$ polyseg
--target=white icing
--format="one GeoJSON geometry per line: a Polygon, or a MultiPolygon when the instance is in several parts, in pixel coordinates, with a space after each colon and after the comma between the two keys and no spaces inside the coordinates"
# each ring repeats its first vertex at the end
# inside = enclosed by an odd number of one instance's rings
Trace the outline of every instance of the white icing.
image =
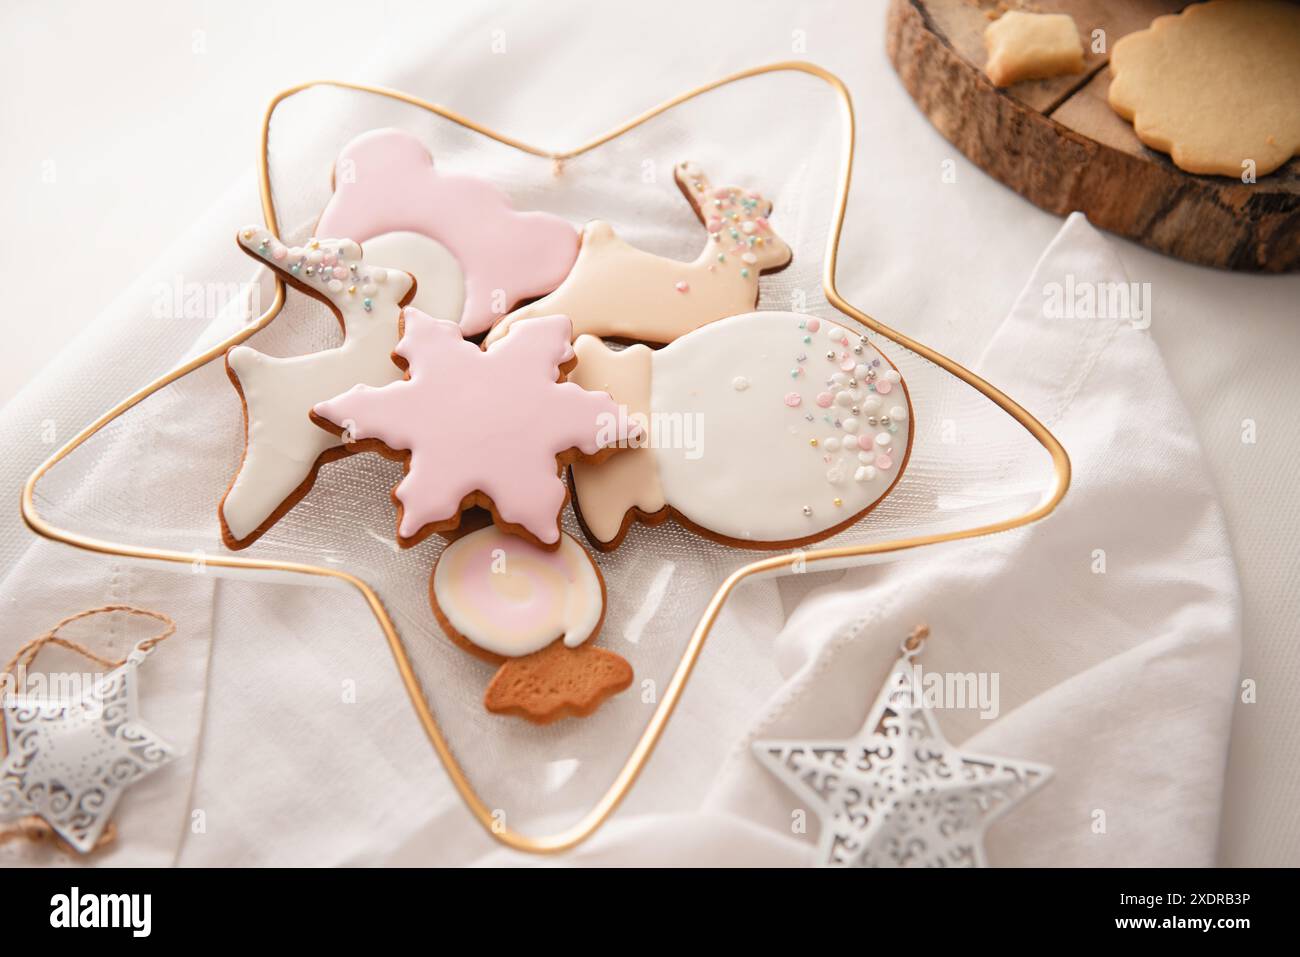
{"type": "Polygon", "coordinates": [[[458,261],[442,244],[431,238],[415,232],[398,231],[380,234],[365,241],[363,247],[366,259],[371,262],[381,262],[415,276],[416,282],[416,293],[410,305],[435,318],[459,321],[464,306],[465,294],[464,276],[458,261]]]}
{"type": "MultiPolygon", "coordinates": [[[[851,390],[849,376],[836,380],[845,350],[858,364],[880,359],[877,376],[893,370],[871,344],[860,344],[858,334],[823,319],[812,334],[800,327],[809,318],[792,313],[762,312],[733,317],[704,326],[653,353],[650,408],[657,414],[700,415],[703,442],[698,454],[684,448],[654,448],[655,460],[665,500],[691,522],[729,538],[769,543],[800,540],[844,522],[882,498],[897,476],[910,438],[910,422],[902,421],[888,434],[890,468],[861,469],[859,464],[874,463],[881,449],[858,453],[856,446],[883,431],[868,420],[880,401],[861,381],[851,390]],[[833,401],[828,408],[818,407],[818,394],[848,392],[848,408],[833,401]],[[743,376],[751,386],[740,392],[732,385],[735,376],[743,376]],[[803,398],[797,406],[788,405],[784,397],[793,390],[803,398]],[[838,440],[829,450],[822,444],[829,435],[838,440]],[[856,403],[859,413],[856,419],[849,412],[856,403]]],[[[900,384],[887,396],[905,405],[900,384]]]]}
{"type": "Polygon", "coordinates": [[[559,549],[551,553],[491,525],[455,540],[441,554],[433,572],[433,592],[438,607],[456,632],[486,651],[507,657],[521,657],[541,650],[562,636],[567,647],[577,647],[591,637],[601,622],[604,608],[603,589],[599,575],[583,548],[570,536],[562,533],[559,549]]]}
{"type": "MultiPolygon", "coordinates": [[[[308,414],[314,405],[361,383],[379,386],[403,377],[403,373],[390,357],[398,341],[399,301],[410,289],[410,276],[393,270],[370,297],[372,307],[367,311],[360,290],[349,293],[350,280],[336,293],[319,271],[323,256],[319,249],[306,252],[303,258],[318,271],[308,278],[304,269],[291,275],[323,293],[339,310],[345,331],[342,346],[309,355],[285,358],[268,356],[248,346],[234,347],[227,355],[228,365],[237,378],[247,409],[247,439],[245,456],[237,476],[222,505],[222,516],[233,538],[240,541],[253,533],[305,481],[320,454],[341,444],[341,439],[314,424],[308,414]]],[[[260,228],[247,228],[239,232],[239,242],[277,268],[286,269],[295,258],[292,250],[279,261],[269,255],[281,245],[260,228]]],[[[344,268],[356,261],[358,282],[369,272],[365,263],[357,259],[359,248],[349,241],[321,240],[320,249],[341,249],[344,268]]]]}

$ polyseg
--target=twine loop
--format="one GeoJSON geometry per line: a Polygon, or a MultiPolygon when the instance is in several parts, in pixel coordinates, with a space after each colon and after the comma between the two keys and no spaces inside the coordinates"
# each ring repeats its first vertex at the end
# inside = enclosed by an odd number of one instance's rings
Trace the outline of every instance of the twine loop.
{"type": "Polygon", "coordinates": [[[919,654],[924,643],[930,635],[930,629],[927,624],[921,623],[914,627],[900,645],[900,649],[905,657],[912,658],[919,654]]]}
{"type": "Polygon", "coordinates": [[[84,610],[64,618],[43,634],[25,643],[5,665],[0,675],[13,675],[20,665],[25,671],[31,667],[40,651],[48,645],[56,645],[79,654],[104,668],[113,669],[123,666],[130,657],[114,660],[99,655],[80,642],[60,636],[59,632],[67,626],[78,621],[102,614],[120,613],[152,619],[164,626],[159,633],[136,644],[134,651],[147,655],[154,647],[174,634],[176,629],[175,621],[163,613],[127,605],[106,605],[84,610]]]}

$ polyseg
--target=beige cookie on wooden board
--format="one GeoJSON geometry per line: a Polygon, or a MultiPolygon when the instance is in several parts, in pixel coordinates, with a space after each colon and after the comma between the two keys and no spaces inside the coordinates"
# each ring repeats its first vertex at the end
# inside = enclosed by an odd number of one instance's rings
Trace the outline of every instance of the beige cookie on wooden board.
{"type": "Polygon", "coordinates": [[[501,339],[515,322],[531,317],[563,313],[572,321],[574,338],[584,334],[641,342],[665,344],[709,322],[754,310],[759,299],[761,275],[776,273],[790,264],[792,252],[769,222],[774,203],[756,191],[733,186],[714,186],[699,166],[687,161],[674,168],[675,181],[705,227],[707,238],[695,261],[684,262],[647,252],[620,239],[609,223],[598,220],[586,225],[574,267],[555,291],[508,314],[486,337],[485,346],[501,339]]]}
{"type": "Polygon", "coordinates": [[[1239,176],[1248,171],[1262,176],[1279,168],[1300,151],[1300,5],[1279,0],[1216,0],[1191,6],[1179,14],[1157,17],[1148,29],[1127,35],[1114,45],[1109,65],[1113,75],[1108,95],[1110,106],[1122,117],[1132,122],[1137,136],[1146,146],[1169,154],[1179,168],[1194,173],[1239,176]]]}
{"type": "Polygon", "coordinates": [[[984,39],[989,56],[984,70],[996,87],[1005,87],[1027,79],[1043,79],[1066,74],[1079,74],[1084,70],[1083,49],[1075,23],[1068,14],[1045,14],[1010,11],[985,28],[984,39]]]}

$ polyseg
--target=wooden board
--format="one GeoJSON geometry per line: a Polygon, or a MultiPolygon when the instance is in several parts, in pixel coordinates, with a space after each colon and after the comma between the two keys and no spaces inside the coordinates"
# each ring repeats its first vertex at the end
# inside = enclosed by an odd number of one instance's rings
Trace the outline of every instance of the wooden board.
{"type": "Polygon", "coordinates": [[[985,76],[984,28],[1009,4],[995,0],[889,0],[887,36],[888,54],[905,88],[938,130],[978,166],[1040,207],[1059,215],[1080,209],[1096,225],[1160,251],[1192,262],[1238,270],[1278,272],[1300,270],[1300,157],[1250,185],[1234,178],[1189,174],[1177,168],[1166,155],[1146,148],[1106,101],[1110,78],[1106,54],[1090,50],[1093,30],[1105,30],[1105,51],[1127,33],[1146,27],[1155,16],[1187,6],[1173,0],[1039,0],[1031,4],[1010,4],[1034,12],[1065,12],[1074,17],[1086,50],[1084,74],[1022,83],[1000,91],[985,76]]]}

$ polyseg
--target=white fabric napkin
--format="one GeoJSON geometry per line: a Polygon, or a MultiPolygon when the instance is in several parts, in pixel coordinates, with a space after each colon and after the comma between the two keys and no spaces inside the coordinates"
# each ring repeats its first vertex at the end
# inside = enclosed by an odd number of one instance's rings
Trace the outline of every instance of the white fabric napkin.
{"type": "MultiPolygon", "coordinates": [[[[1052,242],[976,369],[1035,413],[1065,444],[1075,469],[1072,489],[1056,514],[1036,525],[948,552],[850,572],[800,599],[770,645],[781,674],[716,772],[672,744],[711,731],[687,710],[646,771],[652,782],[715,776],[701,806],[679,813],[624,813],[568,860],[592,864],[800,865],[813,861],[812,838],[791,835],[791,813],[799,801],[755,762],[748,747],[755,738],[848,737],[859,728],[907,631],[924,620],[934,631],[920,660],[929,672],[998,672],[1001,713],[984,721],[975,710],[940,710],[937,720],[950,740],[979,752],[1044,762],[1056,768],[1053,781],[991,826],[987,855],[993,865],[1211,865],[1215,856],[1222,784],[1240,649],[1238,585],[1222,516],[1189,420],[1148,334],[1122,319],[1045,319],[1044,290],[1048,283],[1128,281],[1108,241],[1075,213],[1052,242]]],[[[730,623],[712,640],[704,658],[726,659],[741,638],[730,623]]],[[[687,691],[688,703],[712,696],[721,668],[687,691]]],[[[529,860],[507,852],[493,852],[483,863],[529,860]]]]}

